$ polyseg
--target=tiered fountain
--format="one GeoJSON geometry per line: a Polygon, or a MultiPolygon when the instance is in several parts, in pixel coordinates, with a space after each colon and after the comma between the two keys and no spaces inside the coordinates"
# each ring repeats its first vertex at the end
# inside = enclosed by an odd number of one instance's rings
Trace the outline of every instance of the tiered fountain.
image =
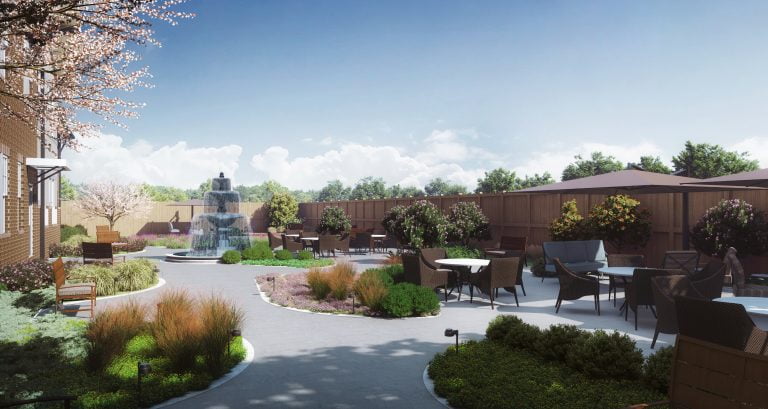
{"type": "Polygon", "coordinates": [[[191,239],[191,250],[166,255],[166,261],[179,262],[203,262],[214,263],[218,261],[226,250],[241,250],[249,246],[249,225],[248,218],[239,212],[240,196],[239,192],[231,190],[231,182],[229,178],[225,178],[223,172],[218,177],[212,180],[212,190],[204,194],[204,212],[194,217],[192,221],[190,231],[191,239]]]}

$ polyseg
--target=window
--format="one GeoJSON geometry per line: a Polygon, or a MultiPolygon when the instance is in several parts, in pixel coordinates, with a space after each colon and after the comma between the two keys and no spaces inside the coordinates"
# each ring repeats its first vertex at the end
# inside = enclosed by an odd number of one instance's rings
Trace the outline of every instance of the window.
{"type": "Polygon", "coordinates": [[[23,95],[29,95],[30,93],[31,83],[31,79],[28,77],[24,76],[23,79],[23,95]]]}
{"type": "Polygon", "coordinates": [[[8,177],[9,169],[8,171],[9,161],[7,155],[0,155],[0,167],[2,168],[0,171],[1,176],[0,185],[0,233],[5,233],[6,231],[5,221],[6,217],[6,199],[8,195],[8,177]]]}
{"type": "MultiPolygon", "coordinates": [[[[8,47],[8,42],[4,39],[0,39],[0,65],[4,65],[6,62],[6,51],[8,47]]],[[[0,78],[5,78],[6,71],[5,68],[0,67],[0,78]]]]}
{"type": "Polygon", "coordinates": [[[18,164],[17,175],[17,196],[18,198],[22,198],[23,186],[22,181],[23,167],[23,163],[18,161],[17,166],[18,164]]]}

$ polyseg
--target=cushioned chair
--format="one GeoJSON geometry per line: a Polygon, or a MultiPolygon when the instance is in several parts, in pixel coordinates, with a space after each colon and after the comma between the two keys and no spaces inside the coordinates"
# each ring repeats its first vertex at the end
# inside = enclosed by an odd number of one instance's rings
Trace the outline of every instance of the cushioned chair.
{"type": "Polygon", "coordinates": [[[450,287],[450,277],[451,271],[442,269],[434,269],[424,262],[423,258],[419,255],[415,254],[403,254],[402,257],[405,281],[417,285],[427,287],[433,289],[440,288],[444,289],[445,299],[447,302],[448,291],[450,287]]]}
{"type": "Polygon", "coordinates": [[[304,249],[302,243],[292,240],[294,239],[287,237],[284,233],[281,238],[283,249],[288,250],[292,252],[296,252],[300,251],[304,249]]]}
{"type": "Polygon", "coordinates": [[[700,270],[690,276],[691,283],[704,298],[711,300],[722,297],[722,290],[724,283],[726,267],[722,261],[714,259],[708,262],[703,269],[700,270]]]}
{"type": "Polygon", "coordinates": [[[627,284],[626,294],[625,315],[625,322],[628,318],[628,313],[630,309],[633,311],[635,320],[635,331],[638,327],[638,307],[643,306],[649,306],[655,317],[653,296],[651,286],[651,280],[653,277],[666,276],[673,274],[681,274],[682,270],[673,270],[638,268],[634,270],[631,282],[627,284]]]}
{"type": "Polygon", "coordinates": [[[739,304],[713,301],[688,297],[675,297],[679,334],[750,353],[761,354],[766,353],[766,342],[768,338],[768,334],[756,326],[743,305],[739,304]]]}
{"type": "Polygon", "coordinates": [[[677,315],[674,296],[684,296],[703,299],[703,297],[693,286],[687,275],[668,275],[666,276],[659,276],[651,278],[651,286],[653,297],[653,301],[656,308],[657,321],[651,347],[653,349],[657,340],[659,333],[672,334],[678,334],[677,315]]]}
{"type": "MultiPolygon", "coordinates": [[[[523,268],[525,264],[527,243],[527,237],[502,236],[499,243],[499,246],[494,248],[485,248],[484,251],[486,258],[499,257],[517,257],[521,259],[518,268],[517,281],[516,285],[520,285],[524,296],[526,296],[523,279],[523,268]]],[[[505,290],[512,292],[511,287],[506,287],[505,290]]]]}
{"type": "Polygon", "coordinates": [[[727,251],[724,262],[730,270],[732,278],[732,284],[733,294],[738,297],[740,296],[759,297],[768,297],[768,286],[755,285],[746,283],[746,276],[742,265],[737,256],[736,248],[730,247],[727,251]]]}
{"type": "MultiPolygon", "coordinates": [[[[644,255],[630,254],[608,254],[607,259],[608,267],[646,267],[644,255]]],[[[617,288],[625,288],[625,283],[630,281],[632,278],[627,278],[623,280],[617,280],[615,276],[609,275],[609,284],[608,297],[610,302],[611,295],[613,295],[614,306],[616,306],[616,298],[617,288]]]]}
{"type": "MultiPolygon", "coordinates": [[[[476,287],[484,293],[489,295],[492,309],[494,309],[494,301],[498,294],[498,288],[510,289],[515,298],[516,305],[519,306],[515,285],[517,281],[517,276],[522,260],[518,257],[495,257],[490,260],[489,265],[477,273],[471,274],[470,279],[472,286],[476,287]]],[[[470,302],[472,302],[474,292],[470,291],[470,302]]]]}
{"type": "Polygon", "coordinates": [[[556,257],[569,270],[575,273],[579,273],[594,272],[607,265],[607,259],[602,240],[585,240],[583,241],[567,241],[543,242],[543,249],[546,262],[545,267],[546,271],[551,273],[558,272],[553,261],[556,257]]]}
{"type": "Polygon", "coordinates": [[[600,316],[599,292],[599,282],[596,278],[587,276],[582,274],[578,274],[570,270],[556,257],[553,261],[557,271],[560,288],[556,303],[556,313],[558,313],[563,300],[575,300],[586,296],[590,296],[594,297],[595,309],[600,316]]]}
{"type": "Polygon", "coordinates": [[[54,276],[55,290],[55,311],[70,312],[85,311],[89,311],[92,318],[96,302],[96,283],[94,277],[89,277],[92,282],[70,283],[66,283],[66,277],[65,266],[60,256],[53,262],[52,267],[54,276]],[[89,300],[90,308],[74,309],[66,309],[62,302],[66,300],[89,300]]]}
{"type": "Polygon", "coordinates": [[[694,274],[697,270],[700,255],[697,251],[691,250],[686,250],[684,251],[666,251],[664,257],[662,265],[662,269],[676,269],[684,271],[687,274],[694,274]]]}

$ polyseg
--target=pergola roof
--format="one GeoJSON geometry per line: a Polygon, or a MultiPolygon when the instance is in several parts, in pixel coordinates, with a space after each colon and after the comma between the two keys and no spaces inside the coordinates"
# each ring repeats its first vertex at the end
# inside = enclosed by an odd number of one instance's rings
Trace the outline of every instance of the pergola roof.
{"type": "Polygon", "coordinates": [[[29,157],[31,158],[26,158],[25,162],[26,166],[31,167],[39,171],[49,171],[53,170],[58,171],[69,171],[70,169],[67,165],[66,159],[50,158],[33,158],[29,157]]]}
{"type": "Polygon", "coordinates": [[[754,171],[746,172],[700,180],[692,183],[699,185],[716,185],[739,186],[762,187],[768,187],[768,168],[754,171]]]}

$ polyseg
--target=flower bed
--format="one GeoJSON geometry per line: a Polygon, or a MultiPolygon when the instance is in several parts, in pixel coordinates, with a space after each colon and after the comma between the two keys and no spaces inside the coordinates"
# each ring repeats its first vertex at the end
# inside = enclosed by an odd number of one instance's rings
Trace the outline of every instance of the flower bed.
{"type": "Polygon", "coordinates": [[[323,258],[325,259],[311,259],[307,260],[291,259],[287,260],[269,259],[243,260],[240,264],[251,265],[269,266],[278,267],[276,266],[299,268],[305,268],[323,267],[332,265],[335,262],[331,259],[323,258]]]}

